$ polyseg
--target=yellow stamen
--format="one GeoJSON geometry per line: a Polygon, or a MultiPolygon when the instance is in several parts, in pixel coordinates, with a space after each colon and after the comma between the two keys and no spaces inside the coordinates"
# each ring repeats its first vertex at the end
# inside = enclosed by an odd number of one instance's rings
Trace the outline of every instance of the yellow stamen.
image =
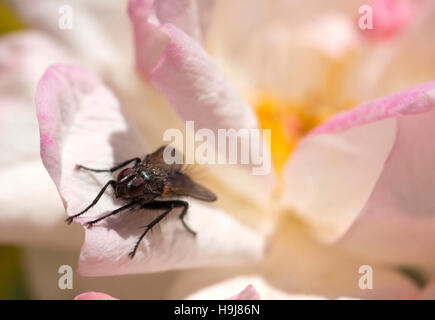
{"type": "Polygon", "coordinates": [[[298,142],[304,135],[334,114],[349,107],[351,103],[346,103],[346,107],[340,106],[333,108],[317,104],[313,101],[286,101],[275,97],[269,94],[263,94],[256,99],[255,109],[262,129],[271,129],[272,133],[271,146],[272,159],[276,172],[280,174],[287,159],[296,146],[298,142]]]}
{"type": "Polygon", "coordinates": [[[339,112],[350,108],[355,105],[355,100],[344,97],[342,83],[347,64],[352,55],[349,55],[336,60],[328,60],[329,69],[324,80],[322,87],[314,89],[301,100],[295,100],[280,98],[269,92],[262,92],[257,94],[254,98],[254,102],[255,110],[259,119],[260,125],[263,129],[271,129],[272,133],[271,149],[273,165],[279,177],[285,163],[301,138],[307,133],[333,115],[339,112]]]}

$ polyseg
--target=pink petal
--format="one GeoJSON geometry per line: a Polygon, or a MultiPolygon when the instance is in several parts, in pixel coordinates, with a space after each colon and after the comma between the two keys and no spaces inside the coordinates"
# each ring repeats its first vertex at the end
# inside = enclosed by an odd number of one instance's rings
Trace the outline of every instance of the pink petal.
{"type": "Polygon", "coordinates": [[[129,12],[135,35],[137,65],[140,71],[145,77],[150,79],[151,83],[162,92],[178,113],[183,120],[194,120],[196,129],[209,128],[215,131],[219,128],[257,128],[258,123],[255,115],[251,108],[245,103],[240,98],[227,82],[216,65],[199,44],[183,32],[172,25],[157,25],[149,22],[148,19],[152,12],[151,7],[152,1],[132,0],[129,4],[129,12]]]}
{"type": "Polygon", "coordinates": [[[143,241],[134,259],[130,260],[127,255],[132,249],[143,230],[142,226],[150,222],[150,218],[145,218],[140,214],[120,217],[86,230],[86,237],[79,263],[78,272],[83,275],[88,276],[126,274],[133,274],[143,272],[152,272],[201,266],[214,266],[238,263],[261,258],[266,245],[259,235],[235,221],[220,210],[189,199],[190,204],[187,222],[197,233],[196,238],[187,232],[177,219],[168,220],[160,225],[157,229],[149,233],[143,241]]]}
{"type": "MultiPolygon", "coordinates": [[[[132,31],[127,13],[127,1],[111,0],[81,0],[69,1],[57,0],[43,1],[36,7],[29,6],[27,0],[17,0],[11,3],[17,10],[26,25],[38,28],[40,33],[44,32],[47,38],[51,39],[77,58],[75,62],[88,69],[97,72],[112,89],[117,93],[118,97],[125,105],[127,114],[132,115],[140,130],[146,134],[155,145],[161,141],[160,130],[166,129],[169,125],[156,120],[166,116],[170,107],[162,103],[162,98],[143,85],[135,72],[134,66],[134,48],[132,31]],[[60,29],[59,24],[69,13],[69,7],[72,11],[72,29],[60,29]],[[147,107],[143,105],[143,99],[154,100],[149,102],[147,107]]],[[[35,55],[40,55],[41,62],[53,56],[44,50],[42,46],[35,44],[32,48],[35,55]]],[[[40,65],[40,61],[35,61],[27,66],[27,70],[32,71],[34,67],[40,65]]],[[[72,63],[61,59],[55,59],[49,64],[60,63],[72,63]]],[[[43,69],[35,81],[39,80],[43,72],[48,65],[44,64],[43,69]]],[[[32,105],[33,101],[35,86],[32,86],[32,105]]]]}
{"type": "Polygon", "coordinates": [[[372,123],[372,122],[379,121],[399,116],[415,115],[429,111],[433,108],[432,102],[433,96],[431,91],[435,86],[435,82],[431,81],[390,95],[363,104],[348,112],[344,112],[337,115],[330,120],[316,128],[311,134],[333,133],[337,131],[343,131],[354,127],[372,123]]]}
{"type": "Polygon", "coordinates": [[[35,113],[34,96],[37,82],[48,65],[56,61],[70,61],[71,57],[47,36],[35,31],[11,32],[2,36],[0,43],[0,147],[2,151],[0,157],[0,187],[2,191],[0,197],[0,241],[14,244],[27,245],[61,246],[70,247],[78,244],[77,239],[81,230],[73,229],[70,237],[65,239],[63,225],[59,226],[64,218],[64,211],[56,193],[56,189],[41,162],[39,150],[38,125],[35,113]]]}
{"type": "Polygon", "coordinates": [[[350,90],[356,81],[361,83],[357,86],[360,92],[357,97],[371,97],[382,96],[388,93],[407,88],[419,83],[423,83],[433,79],[435,72],[435,65],[432,58],[435,54],[435,44],[432,40],[435,35],[435,1],[422,1],[416,2],[408,1],[409,5],[414,6],[413,11],[412,20],[396,38],[392,41],[383,41],[365,45],[363,49],[367,52],[361,52],[361,62],[354,71],[354,80],[350,85],[350,90]],[[357,80],[364,79],[364,82],[357,80]]]}
{"type": "MultiPolygon", "coordinates": [[[[252,275],[250,276],[239,276],[228,279],[206,287],[202,288],[193,294],[188,296],[186,300],[219,300],[228,292],[235,290],[247,282],[253,284],[248,285],[242,292],[226,300],[318,300],[335,299],[330,297],[306,293],[307,287],[302,286],[300,291],[305,291],[301,293],[282,291],[281,286],[275,287],[272,285],[261,275],[252,275]]],[[[348,297],[336,297],[340,300],[345,299],[355,299],[348,297]]],[[[285,267],[281,272],[285,273],[285,267]]],[[[185,279],[179,279],[182,281],[185,279]]]]}
{"type": "MultiPolygon", "coordinates": [[[[227,279],[223,281],[221,280],[216,283],[216,278],[212,277],[208,281],[214,284],[211,284],[204,285],[205,276],[198,279],[200,280],[192,283],[191,274],[186,273],[187,279],[181,276],[176,280],[187,286],[185,287],[193,286],[200,287],[200,289],[196,289],[194,293],[189,295],[184,299],[189,300],[262,300],[264,297],[258,293],[261,292],[267,296],[267,298],[271,299],[269,292],[270,287],[260,276],[240,276],[227,279]],[[231,292],[239,292],[231,297],[228,297],[231,292]],[[245,289],[240,291],[240,287],[245,289]]],[[[201,270],[199,274],[200,276],[204,276],[209,271],[213,272],[213,270],[201,270]]],[[[214,276],[219,273],[226,272],[220,269],[214,276]]],[[[279,295],[273,298],[279,299],[279,295]]]]}
{"type": "Polygon", "coordinates": [[[251,286],[251,284],[246,287],[246,288],[236,295],[229,298],[227,299],[230,300],[261,300],[261,298],[259,294],[252,284],[251,286]]]}
{"type": "Polygon", "coordinates": [[[373,16],[373,29],[368,29],[360,30],[364,36],[371,40],[384,40],[392,37],[396,35],[406,27],[410,21],[413,15],[413,5],[412,1],[406,0],[372,0],[367,4],[372,8],[373,16]]]}
{"type": "Polygon", "coordinates": [[[316,129],[301,142],[289,161],[286,170],[286,188],[284,202],[313,226],[315,232],[325,241],[337,241],[340,237],[340,244],[361,254],[373,256],[383,261],[399,263],[413,263],[423,265],[433,265],[435,261],[431,253],[435,240],[432,230],[435,226],[435,219],[431,210],[435,205],[430,191],[435,181],[432,159],[435,153],[432,142],[435,134],[434,128],[435,82],[429,82],[362,105],[350,111],[338,115],[316,129]]]}
{"type": "Polygon", "coordinates": [[[39,159],[39,140],[37,135],[38,127],[34,109],[34,96],[36,84],[47,66],[55,61],[70,61],[71,59],[63,50],[44,35],[36,32],[15,32],[2,37],[0,43],[0,147],[2,151],[0,158],[0,164],[15,162],[33,157],[39,159]]]}
{"type": "MultiPolygon", "coordinates": [[[[79,212],[91,202],[104,184],[110,179],[110,174],[97,174],[76,170],[76,164],[99,168],[110,168],[115,163],[138,156],[143,156],[145,148],[123,116],[121,106],[111,92],[92,74],[80,68],[62,65],[58,65],[49,68],[40,81],[36,95],[37,113],[40,127],[41,153],[44,165],[55,183],[69,215],[79,212]]],[[[131,214],[126,213],[103,221],[92,228],[86,230],[86,239],[82,249],[79,264],[79,272],[84,275],[108,275],[166,270],[199,265],[241,262],[261,257],[264,249],[264,240],[254,232],[228,216],[220,209],[189,200],[190,205],[187,219],[192,228],[198,231],[196,239],[184,229],[179,220],[169,218],[160,224],[161,230],[154,230],[145,237],[134,259],[130,260],[128,256],[143,229],[142,227],[154,216],[143,217],[143,213],[131,214]]],[[[120,203],[107,192],[93,208],[79,222],[83,224],[92,217],[96,217],[120,207],[120,203]]]]}
{"type": "Polygon", "coordinates": [[[180,0],[178,1],[164,0],[149,1],[154,3],[155,14],[160,24],[172,24],[193,38],[199,41],[203,40],[211,19],[212,10],[215,0],[180,0]]]}
{"type": "MultiPolygon", "coordinates": [[[[137,68],[142,75],[156,88],[164,95],[183,121],[193,120],[195,129],[207,128],[213,130],[217,138],[217,129],[258,129],[258,122],[256,116],[250,106],[243,101],[228,83],[212,59],[204,50],[199,43],[172,24],[160,25],[151,20],[153,13],[153,1],[133,0],[129,2],[129,12],[133,27],[135,39],[137,68]]],[[[218,179],[235,194],[239,193],[248,194],[250,199],[254,198],[264,205],[269,201],[271,192],[273,188],[273,176],[272,168],[266,175],[258,176],[251,173],[255,166],[251,164],[241,166],[242,170],[233,164],[234,174],[229,174],[226,166],[222,171],[227,173],[216,173],[219,169],[212,168],[218,179]],[[261,187],[265,191],[261,193],[257,192],[261,187]]],[[[265,150],[251,148],[251,154],[260,154],[263,159],[268,159],[270,150],[267,145],[265,150]]],[[[238,139],[239,144],[243,139],[238,139]]]]}
{"type": "Polygon", "coordinates": [[[86,292],[81,294],[80,294],[75,297],[74,300],[120,300],[107,294],[98,292],[86,292]]]}
{"type": "Polygon", "coordinates": [[[297,219],[290,217],[283,217],[279,223],[269,248],[267,256],[259,263],[250,267],[236,268],[213,268],[184,271],[182,276],[175,279],[173,287],[170,293],[171,298],[179,299],[187,296],[191,299],[219,299],[231,292],[236,292],[250,283],[254,286],[263,300],[274,299],[341,299],[345,297],[367,299],[405,299],[418,293],[418,288],[415,282],[393,267],[377,264],[372,260],[352,254],[334,245],[321,244],[307,232],[308,228],[297,219]],[[361,266],[369,264],[372,268],[373,274],[373,289],[360,289],[360,281],[363,275],[360,271],[361,266]]]}

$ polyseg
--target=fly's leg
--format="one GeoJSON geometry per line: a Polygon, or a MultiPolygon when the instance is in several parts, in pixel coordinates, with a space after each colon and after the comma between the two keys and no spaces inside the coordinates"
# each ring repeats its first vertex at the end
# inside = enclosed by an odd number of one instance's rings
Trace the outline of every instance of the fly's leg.
{"type": "Polygon", "coordinates": [[[187,212],[189,205],[187,201],[176,200],[179,205],[179,206],[183,207],[182,211],[180,214],[179,218],[181,221],[186,230],[192,234],[192,235],[196,236],[196,232],[191,229],[187,224],[184,219],[185,215],[187,214],[187,212]]]}
{"type": "Polygon", "coordinates": [[[142,208],[153,209],[158,209],[165,208],[166,210],[162,213],[155,219],[145,226],[145,230],[144,231],[138,239],[133,249],[129,254],[130,259],[133,259],[140,243],[145,236],[152,228],[154,226],[170,213],[173,208],[171,204],[169,204],[165,201],[161,201],[163,202],[153,202],[147,203],[142,205],[142,208]]]}
{"type": "Polygon", "coordinates": [[[182,210],[179,216],[179,218],[181,221],[186,230],[192,234],[192,235],[196,236],[196,232],[191,229],[187,224],[184,219],[185,215],[186,215],[188,210],[189,204],[187,201],[177,200],[168,200],[164,201],[155,201],[147,203],[143,205],[144,208],[155,209],[161,209],[168,208],[170,207],[171,209],[178,208],[182,208],[182,210]]]}
{"type": "Polygon", "coordinates": [[[89,228],[93,226],[96,223],[100,221],[118,213],[133,206],[138,204],[140,202],[134,201],[111,212],[103,216],[91,221],[87,222],[86,225],[89,228]]]}
{"type": "Polygon", "coordinates": [[[165,211],[161,214],[149,224],[145,226],[145,230],[144,231],[139,238],[136,243],[133,250],[129,253],[129,257],[132,258],[134,257],[138,247],[140,243],[147,233],[157,224],[170,213],[172,209],[182,207],[182,211],[179,217],[183,225],[186,229],[188,231],[194,235],[197,233],[191,229],[187,225],[183,219],[187,212],[188,206],[188,202],[179,200],[169,200],[167,201],[155,201],[143,204],[141,207],[147,209],[154,209],[152,210],[161,209],[165,209],[165,211]]]}
{"type": "Polygon", "coordinates": [[[123,162],[109,169],[94,169],[86,167],[81,165],[77,165],[77,168],[86,170],[94,172],[113,172],[131,163],[131,162],[135,162],[135,165],[139,164],[141,161],[141,159],[139,158],[134,158],[123,162]]]}
{"type": "Polygon", "coordinates": [[[107,187],[111,185],[114,189],[116,182],[117,181],[111,180],[105,184],[96,197],[88,207],[79,213],[69,217],[65,221],[69,224],[77,217],[85,213],[96,204],[104,193],[107,188],[107,187]]]}

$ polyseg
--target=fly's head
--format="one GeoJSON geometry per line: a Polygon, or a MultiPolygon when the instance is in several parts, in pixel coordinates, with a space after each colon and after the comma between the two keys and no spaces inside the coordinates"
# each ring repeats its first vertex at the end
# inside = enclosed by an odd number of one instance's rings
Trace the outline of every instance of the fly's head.
{"type": "Polygon", "coordinates": [[[127,199],[136,198],[144,194],[146,190],[147,183],[150,178],[145,172],[139,168],[126,168],[121,171],[118,175],[115,190],[116,197],[121,198],[127,199]]]}
{"type": "Polygon", "coordinates": [[[140,165],[136,167],[123,169],[118,176],[115,191],[116,197],[126,199],[130,199],[152,194],[157,195],[162,193],[166,183],[167,173],[159,167],[143,165],[140,165]]]}

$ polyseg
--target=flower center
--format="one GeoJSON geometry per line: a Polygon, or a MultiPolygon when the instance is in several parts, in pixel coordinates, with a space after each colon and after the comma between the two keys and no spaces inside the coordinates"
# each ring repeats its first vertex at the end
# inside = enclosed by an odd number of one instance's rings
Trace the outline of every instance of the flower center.
{"type": "Polygon", "coordinates": [[[310,130],[322,123],[335,114],[350,108],[356,104],[355,99],[344,97],[340,83],[342,72],[342,66],[337,60],[337,64],[331,64],[325,84],[320,88],[313,90],[302,99],[296,99],[282,98],[269,92],[256,93],[253,104],[262,129],[272,129],[271,150],[273,165],[279,177],[285,164],[300,139],[306,135],[310,130]]]}

